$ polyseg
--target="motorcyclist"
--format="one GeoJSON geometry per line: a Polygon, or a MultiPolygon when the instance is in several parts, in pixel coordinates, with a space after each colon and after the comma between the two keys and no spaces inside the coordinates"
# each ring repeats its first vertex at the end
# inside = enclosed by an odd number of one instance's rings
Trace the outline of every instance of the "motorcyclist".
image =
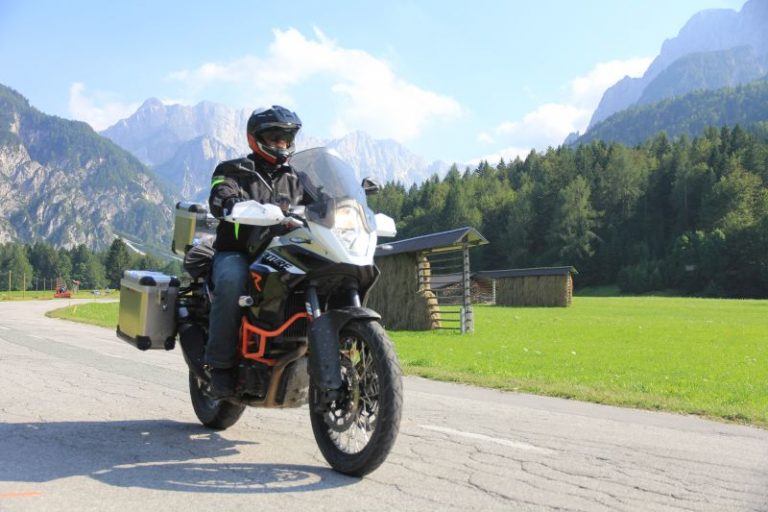
{"type": "MultiPolygon", "coordinates": [[[[235,203],[247,200],[279,204],[284,210],[303,201],[303,190],[297,175],[288,162],[295,149],[294,139],[301,126],[301,121],[295,113],[281,106],[272,106],[271,108],[254,110],[247,122],[247,140],[252,153],[246,157],[222,162],[213,171],[209,201],[210,211],[215,217],[222,218],[230,213],[235,203]]],[[[210,394],[218,399],[233,395],[236,377],[234,367],[236,363],[238,334],[242,313],[238,303],[239,296],[248,295],[249,265],[257,254],[265,248],[271,238],[287,227],[264,228],[220,221],[214,246],[216,251],[213,261],[211,279],[213,286],[213,298],[210,309],[209,336],[205,354],[205,362],[211,373],[210,394]]]]}

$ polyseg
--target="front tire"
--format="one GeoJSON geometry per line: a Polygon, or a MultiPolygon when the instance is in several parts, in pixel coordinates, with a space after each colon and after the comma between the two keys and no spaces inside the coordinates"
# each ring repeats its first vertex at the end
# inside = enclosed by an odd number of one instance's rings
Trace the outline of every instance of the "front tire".
{"type": "Polygon", "coordinates": [[[204,393],[202,389],[204,384],[191,370],[189,373],[189,386],[191,399],[194,410],[197,417],[204,426],[216,430],[223,430],[229,428],[237,422],[245,409],[245,405],[231,403],[225,400],[211,398],[204,393]]]}
{"type": "Polygon", "coordinates": [[[332,468],[341,473],[354,476],[362,476],[371,472],[380,466],[386,458],[395,442],[398,433],[402,407],[402,374],[392,343],[381,326],[375,320],[352,321],[343,328],[340,334],[340,344],[343,398],[333,402],[328,410],[322,412],[318,410],[317,398],[321,395],[312,383],[310,387],[310,415],[313,432],[321,452],[332,468]]]}

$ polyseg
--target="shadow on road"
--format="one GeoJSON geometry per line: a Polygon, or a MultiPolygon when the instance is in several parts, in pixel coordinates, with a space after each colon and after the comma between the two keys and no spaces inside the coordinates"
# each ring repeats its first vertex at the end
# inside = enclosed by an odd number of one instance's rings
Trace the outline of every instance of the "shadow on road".
{"type": "Polygon", "coordinates": [[[188,492],[255,493],[305,492],[349,485],[359,480],[336,473],[328,468],[285,464],[226,463],[220,459],[239,453],[238,446],[257,443],[229,440],[199,425],[163,420],[140,421],[20,423],[0,423],[0,452],[2,459],[0,466],[0,481],[43,482],[74,476],[89,476],[110,485],[188,492]]]}

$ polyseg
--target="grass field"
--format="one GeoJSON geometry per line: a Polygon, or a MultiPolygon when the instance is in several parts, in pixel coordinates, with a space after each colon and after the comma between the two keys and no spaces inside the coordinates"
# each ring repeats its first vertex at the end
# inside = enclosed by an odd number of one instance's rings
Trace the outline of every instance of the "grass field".
{"type": "Polygon", "coordinates": [[[473,335],[463,336],[447,331],[426,334],[418,332],[392,332],[401,361],[408,373],[434,378],[626,406],[691,413],[768,426],[768,301],[750,301],[647,297],[577,298],[571,308],[526,308],[476,307],[476,329],[473,335]]]}
{"type": "MultiPolygon", "coordinates": [[[[690,413],[768,427],[768,301],[696,299],[657,297],[576,297],[571,308],[513,308],[481,306],[475,308],[475,334],[463,335],[448,331],[424,332],[390,331],[406,374],[616,405],[690,413]]],[[[79,305],[56,314],[111,327],[116,324],[117,304],[100,304],[90,307],[79,305]]]]}
{"type": "Polygon", "coordinates": [[[118,314],[118,302],[112,302],[104,303],[98,302],[86,302],[81,304],[77,304],[69,306],[49,312],[47,316],[54,318],[59,318],[116,329],[118,314]]]}

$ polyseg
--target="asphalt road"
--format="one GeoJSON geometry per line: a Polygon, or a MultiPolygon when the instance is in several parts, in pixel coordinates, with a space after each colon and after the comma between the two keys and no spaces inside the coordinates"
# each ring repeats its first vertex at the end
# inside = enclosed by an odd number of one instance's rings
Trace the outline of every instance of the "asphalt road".
{"type": "Polygon", "coordinates": [[[296,510],[391,510],[746,511],[768,511],[768,431],[669,414],[632,410],[406,378],[405,405],[400,435],[387,463],[364,479],[345,477],[330,470],[314,444],[306,408],[283,410],[248,409],[237,425],[224,432],[210,432],[197,423],[187,393],[187,373],[179,351],[143,353],[117,339],[111,330],[45,318],[43,311],[72,301],[0,302],[0,511],[151,510],[171,511],[296,510]]]}

